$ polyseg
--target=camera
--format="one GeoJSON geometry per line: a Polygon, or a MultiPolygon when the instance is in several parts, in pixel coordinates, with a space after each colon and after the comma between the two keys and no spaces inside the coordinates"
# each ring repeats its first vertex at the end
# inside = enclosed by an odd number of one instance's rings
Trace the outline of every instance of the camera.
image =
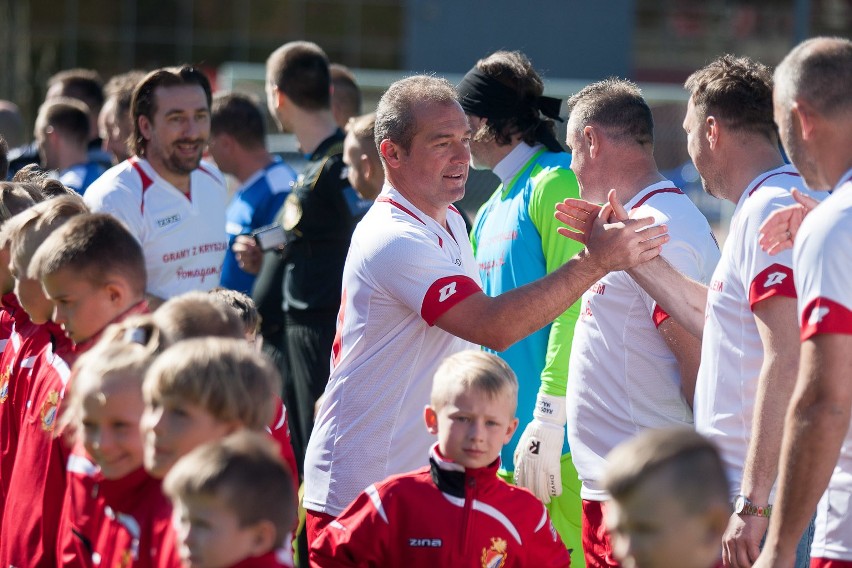
{"type": "Polygon", "coordinates": [[[284,247],[288,241],[288,237],[286,232],[281,225],[276,223],[255,229],[251,234],[259,248],[264,252],[271,250],[278,250],[284,247]]]}

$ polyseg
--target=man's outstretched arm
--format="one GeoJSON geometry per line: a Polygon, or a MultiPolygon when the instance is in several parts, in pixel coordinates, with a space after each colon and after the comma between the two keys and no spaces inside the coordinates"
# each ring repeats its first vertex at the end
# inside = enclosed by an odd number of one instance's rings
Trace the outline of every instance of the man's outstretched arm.
{"type": "MultiPolygon", "coordinates": [[[[645,262],[641,263],[629,269],[628,274],[653,298],[656,303],[688,332],[697,338],[702,339],[707,298],[707,286],[688,277],[670,265],[666,259],[661,256],[656,256],[645,262]]],[[[561,207],[557,218],[578,230],[584,230],[595,212],[609,220],[625,220],[629,218],[627,212],[619,201],[614,190],[610,190],[607,203],[603,207],[579,199],[565,200],[561,207]]]]}
{"type": "Polygon", "coordinates": [[[668,239],[665,226],[650,227],[654,219],[637,219],[608,225],[603,218],[595,218],[586,222],[579,233],[560,228],[560,234],[586,244],[586,249],[555,271],[536,281],[492,298],[480,292],[470,295],[436,319],[436,325],[447,332],[477,344],[499,351],[505,351],[508,347],[552,321],[582,296],[591,285],[610,271],[626,269],[657,256],[668,239]]]}

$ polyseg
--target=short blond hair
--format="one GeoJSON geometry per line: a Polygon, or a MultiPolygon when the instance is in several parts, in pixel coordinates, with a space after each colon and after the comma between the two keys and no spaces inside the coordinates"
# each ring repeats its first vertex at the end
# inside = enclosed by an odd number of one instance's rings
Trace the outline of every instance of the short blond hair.
{"type": "Polygon", "coordinates": [[[137,240],[118,219],[111,215],[102,213],[84,213],[76,216],[47,237],[32,257],[28,271],[29,277],[43,279],[62,270],[68,270],[75,278],[86,278],[99,287],[111,280],[119,278],[125,281],[138,298],[142,298],[145,292],[147,276],[143,249],[137,240]]]}
{"type": "Polygon", "coordinates": [[[82,416],[82,408],[85,398],[92,394],[102,393],[108,386],[120,383],[130,385],[139,391],[140,397],[143,378],[149,367],[161,350],[160,336],[149,315],[130,316],[122,322],[108,326],[99,341],[76,361],[72,369],[74,386],[65,402],[59,430],[64,435],[75,438],[82,416]]]}
{"type": "Polygon", "coordinates": [[[11,219],[5,224],[0,232],[0,242],[8,244],[10,248],[10,259],[16,269],[24,272],[18,276],[25,277],[30,261],[38,248],[47,238],[54,231],[71,218],[88,211],[81,198],[72,196],[62,196],[38,203],[11,219]]]}
{"type": "Polygon", "coordinates": [[[235,310],[222,301],[206,293],[193,291],[172,298],[167,301],[154,312],[153,316],[164,337],[164,341],[170,345],[185,339],[209,336],[244,339],[243,323],[235,310]]]}
{"type": "Polygon", "coordinates": [[[505,361],[498,356],[479,350],[465,350],[447,357],[439,366],[434,375],[430,403],[434,410],[438,411],[460,393],[474,391],[485,394],[489,399],[495,399],[503,395],[507,396],[513,401],[512,412],[513,417],[517,408],[518,384],[516,375],[505,361]]]}
{"type": "Polygon", "coordinates": [[[265,355],[259,353],[243,339],[208,338],[189,339],[172,345],[155,361],[146,374],[143,386],[143,394],[147,405],[151,405],[152,401],[175,397],[200,406],[218,420],[224,422],[235,422],[253,430],[263,430],[271,421],[275,413],[277,394],[281,389],[281,380],[278,371],[265,355]]]}
{"type": "Polygon", "coordinates": [[[729,504],[729,487],[723,464],[718,450],[711,441],[689,428],[648,429],[615,447],[606,458],[608,465],[603,481],[603,486],[615,500],[625,499],[640,487],[642,483],[656,475],[667,473],[673,481],[670,485],[671,493],[676,500],[688,506],[685,510],[701,513],[714,504],[729,504]]]}
{"type": "Polygon", "coordinates": [[[236,516],[242,528],[267,520],[276,527],[276,543],[283,543],[294,525],[297,514],[297,503],[293,488],[293,474],[281,458],[277,448],[268,436],[253,432],[239,431],[223,439],[204,444],[194,449],[177,461],[165,478],[163,486],[165,494],[174,502],[200,496],[220,498],[236,516]]]}

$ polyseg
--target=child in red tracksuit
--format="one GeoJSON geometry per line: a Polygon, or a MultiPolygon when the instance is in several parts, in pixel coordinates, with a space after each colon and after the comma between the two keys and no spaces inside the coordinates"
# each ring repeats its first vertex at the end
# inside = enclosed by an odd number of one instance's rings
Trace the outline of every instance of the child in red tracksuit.
{"type": "Polygon", "coordinates": [[[253,432],[241,431],[221,440],[200,446],[179,460],[166,477],[164,487],[174,506],[182,555],[190,568],[275,568],[292,566],[289,554],[290,531],[296,519],[296,501],[290,469],[282,460],[275,444],[266,437],[253,432]]]}
{"type": "MultiPolygon", "coordinates": [[[[106,214],[82,214],[73,218],[46,239],[33,258],[29,272],[40,279],[54,305],[54,318],[75,343],[75,355],[81,355],[92,347],[109,324],[149,310],[145,301],[145,259],[140,245],[120,222],[106,214]]],[[[63,566],[92,566],[92,542],[97,526],[96,517],[104,511],[87,496],[97,489],[97,467],[82,447],[78,445],[67,459],[66,486],[63,499],[57,539],[53,544],[57,554],[57,564],[63,566]]]]}
{"type": "MultiPolygon", "coordinates": [[[[244,338],[260,352],[263,342],[263,337],[259,335],[260,327],[260,316],[253,298],[241,292],[221,287],[216,287],[208,293],[213,297],[222,301],[235,310],[243,324],[244,338]]],[[[276,394],[276,413],[267,430],[278,444],[281,451],[281,455],[289,467],[291,472],[297,472],[296,458],[293,450],[286,407],[281,399],[276,394]]],[[[298,493],[298,475],[292,476],[295,493],[298,493]]]]}
{"type": "MultiPolygon", "coordinates": [[[[164,343],[170,345],[183,339],[214,336],[218,337],[243,338],[259,352],[262,345],[262,338],[258,337],[260,317],[252,299],[244,294],[229,289],[217,288],[208,293],[191,292],[172,298],[163,304],[153,315],[154,321],[162,333],[164,343]]],[[[276,411],[272,420],[266,428],[274,440],[278,443],[282,456],[292,471],[297,471],[295,457],[291,442],[287,411],[279,395],[275,393],[274,398],[276,411]]],[[[294,479],[294,487],[298,493],[297,479],[294,479]]]]}
{"type": "Polygon", "coordinates": [[[518,424],[515,414],[518,384],[514,373],[499,357],[479,351],[464,351],[447,358],[436,371],[430,403],[424,412],[428,432],[438,435],[438,441],[430,451],[430,466],[405,474],[392,476],[367,488],[340,516],[325,527],[311,545],[311,565],[318,567],[356,566],[360,567],[403,566],[413,568],[440,566],[467,567],[570,567],[570,556],[551,523],[544,505],[526,489],[509,485],[497,477],[500,450],[511,438],[518,424]]]}
{"type": "Polygon", "coordinates": [[[157,503],[162,502],[160,482],[147,474],[143,467],[143,449],[138,427],[144,406],[141,389],[144,374],[158,352],[158,335],[145,316],[128,319],[106,331],[106,337],[77,361],[74,367],[74,388],[68,399],[63,418],[72,434],[74,446],[67,464],[67,486],[57,553],[59,567],[121,566],[125,568],[153,566],[151,521],[157,513],[157,503]]]}
{"type": "MultiPolygon", "coordinates": [[[[199,338],[180,341],[167,349],[153,364],[146,375],[143,385],[145,408],[141,424],[144,446],[144,461],[146,469],[153,477],[162,478],[171,470],[177,460],[203,443],[218,440],[238,430],[246,429],[264,433],[275,411],[276,393],[280,392],[280,376],[272,363],[242,339],[199,338]]],[[[171,529],[171,514],[166,514],[154,519],[162,529],[159,544],[160,559],[157,566],[166,566],[178,556],[177,536],[171,529]]],[[[286,546],[279,554],[290,555],[286,546]]]]}
{"type": "MultiPolygon", "coordinates": [[[[34,207],[23,215],[41,215],[21,225],[21,237],[13,241],[12,254],[15,263],[36,246],[26,270],[16,267],[18,295],[35,322],[46,321],[52,314],[56,321],[47,321],[40,327],[46,345],[34,360],[19,442],[3,518],[18,530],[4,532],[0,553],[3,562],[14,565],[54,564],[66,485],[65,470],[69,449],[61,438],[52,438],[61,400],[69,389],[70,372],[68,367],[71,360],[88,349],[108,323],[146,309],[144,298],[144,257],[138,244],[119,222],[105,215],[83,214],[84,208],[78,198],[59,197],[34,207]],[[48,229],[55,228],[62,216],[68,221],[45,238],[39,239],[48,229]],[[50,298],[43,295],[42,279],[50,298]]],[[[24,358],[23,369],[30,358],[24,358]]]]}
{"type": "Polygon", "coordinates": [[[65,464],[69,448],[53,436],[61,402],[64,396],[70,373],[69,365],[73,358],[73,345],[56,323],[51,321],[53,305],[43,292],[40,281],[28,272],[37,250],[53,231],[73,217],[87,211],[80,197],[62,196],[37,204],[15,218],[9,227],[10,265],[15,282],[15,293],[32,323],[36,325],[27,344],[22,346],[15,359],[20,360],[18,378],[29,377],[16,382],[13,398],[14,418],[18,427],[17,445],[10,474],[4,484],[7,489],[0,532],[0,566],[30,566],[55,565],[56,539],[65,486],[65,464]],[[22,385],[28,383],[22,397],[22,385]]]}
{"type": "MultiPolygon", "coordinates": [[[[2,512],[17,445],[20,405],[26,394],[26,383],[23,378],[19,378],[17,359],[23,337],[29,336],[35,326],[29,322],[29,318],[21,307],[14,293],[15,281],[9,269],[10,257],[10,248],[7,236],[12,230],[0,231],[0,357],[0,522],[2,522],[2,512]],[[19,400],[17,405],[13,402],[17,396],[19,400]],[[23,385],[20,389],[16,388],[19,383],[23,385]]],[[[14,216],[32,206],[34,202],[32,196],[18,186],[4,181],[0,186],[0,223],[4,228],[9,226],[7,222],[14,216]]]]}

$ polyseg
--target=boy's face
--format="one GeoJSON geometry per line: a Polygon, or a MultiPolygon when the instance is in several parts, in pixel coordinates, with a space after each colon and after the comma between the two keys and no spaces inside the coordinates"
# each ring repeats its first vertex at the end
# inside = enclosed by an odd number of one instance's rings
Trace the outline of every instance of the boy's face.
{"type": "Polygon", "coordinates": [[[23,277],[19,271],[12,267],[12,274],[16,276],[14,290],[19,302],[28,315],[31,321],[35,324],[40,325],[50,321],[53,313],[53,303],[45,296],[40,280],[23,277]]]}
{"type": "Polygon", "coordinates": [[[78,344],[94,336],[127,309],[120,297],[109,284],[97,285],[88,278],[67,269],[61,269],[52,274],[46,275],[43,279],[43,287],[54,306],[53,320],[62,326],[69,338],[78,344]]]}
{"type": "Polygon", "coordinates": [[[104,477],[108,479],[120,479],[143,465],[143,451],[142,442],[139,432],[139,423],[144,406],[138,385],[131,381],[122,383],[117,382],[104,387],[100,393],[91,393],[83,399],[81,423],[84,446],[99,466],[104,477]]]}
{"type": "Polygon", "coordinates": [[[199,445],[222,438],[236,429],[235,424],[221,421],[201,406],[175,397],[165,397],[160,400],[147,401],[140,426],[144,443],[144,464],[147,471],[154,477],[163,478],[178,459],[199,445]]]}
{"type": "Polygon", "coordinates": [[[664,568],[674,566],[682,568],[711,568],[719,563],[721,550],[721,538],[725,528],[728,515],[727,511],[690,512],[690,503],[681,503],[671,489],[676,482],[670,472],[661,471],[653,474],[637,486],[626,499],[609,501],[606,505],[605,514],[614,554],[624,568],[664,568]]]}
{"type": "Polygon", "coordinates": [[[218,496],[205,495],[188,497],[175,502],[176,531],[180,542],[179,552],[185,566],[196,568],[223,568],[232,566],[245,559],[267,553],[274,545],[259,535],[259,523],[242,527],[235,512],[227,506],[225,500],[218,496]]]}
{"type": "Polygon", "coordinates": [[[493,398],[474,389],[455,394],[443,407],[436,411],[430,406],[426,406],[425,419],[428,431],[438,436],[439,448],[443,456],[467,468],[479,468],[487,466],[497,459],[503,446],[510,440],[518,424],[518,419],[514,417],[515,402],[507,394],[502,393],[493,398]]]}

